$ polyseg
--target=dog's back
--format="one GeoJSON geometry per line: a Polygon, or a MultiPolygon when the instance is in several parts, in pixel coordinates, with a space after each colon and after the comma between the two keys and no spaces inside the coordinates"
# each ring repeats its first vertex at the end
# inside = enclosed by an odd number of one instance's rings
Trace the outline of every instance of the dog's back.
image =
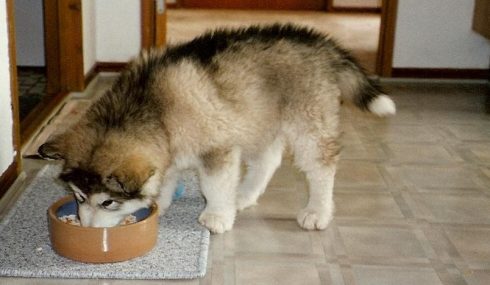
{"type": "MultiPolygon", "coordinates": [[[[370,110],[370,106],[381,93],[376,85],[366,77],[362,69],[348,52],[337,45],[335,41],[307,28],[300,28],[289,25],[274,25],[263,28],[255,27],[236,30],[219,30],[204,35],[188,43],[169,48],[161,53],[149,53],[142,65],[155,66],[155,81],[165,104],[171,103],[172,107],[166,107],[166,126],[171,128],[170,133],[185,129],[187,134],[176,145],[189,144],[188,135],[194,136],[197,145],[204,148],[218,144],[240,144],[246,152],[254,153],[261,147],[268,145],[279,132],[292,124],[322,124],[332,136],[336,136],[339,95],[351,100],[362,109],[370,110]]],[[[395,111],[382,106],[379,113],[395,111]]]]}

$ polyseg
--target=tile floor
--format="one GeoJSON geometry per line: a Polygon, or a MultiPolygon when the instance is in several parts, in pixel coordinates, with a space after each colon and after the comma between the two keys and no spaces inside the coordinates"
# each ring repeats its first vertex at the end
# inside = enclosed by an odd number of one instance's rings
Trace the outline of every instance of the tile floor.
{"type": "MultiPolygon", "coordinates": [[[[324,232],[307,232],[300,229],[295,222],[296,213],[305,204],[307,192],[304,177],[286,160],[278,170],[258,206],[239,213],[233,232],[212,236],[207,275],[200,280],[178,281],[59,280],[41,280],[0,278],[0,284],[108,284],[306,284],[377,285],[392,284],[403,285],[462,284],[477,285],[490,284],[490,116],[484,113],[486,86],[482,84],[457,84],[388,82],[384,84],[398,106],[398,115],[388,119],[378,119],[347,106],[342,107],[343,153],[338,169],[334,197],[337,207],[335,219],[324,232]]],[[[105,90],[112,81],[112,77],[100,77],[89,91],[72,97],[23,152],[33,151],[52,131],[69,123],[90,100],[105,90]]],[[[26,159],[24,163],[27,175],[26,182],[46,162],[26,159]]],[[[185,17],[177,13],[169,13],[171,30],[172,17],[185,17]]],[[[301,21],[311,20],[308,16],[301,21]]],[[[197,24],[189,26],[198,29],[197,24]]]]}

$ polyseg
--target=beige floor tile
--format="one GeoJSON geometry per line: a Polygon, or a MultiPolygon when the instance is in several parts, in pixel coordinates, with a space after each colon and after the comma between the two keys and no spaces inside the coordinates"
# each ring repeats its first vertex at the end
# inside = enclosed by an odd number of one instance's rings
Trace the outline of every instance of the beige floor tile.
{"type": "Polygon", "coordinates": [[[479,144],[465,145],[466,150],[467,148],[477,160],[478,162],[485,163],[490,163],[490,143],[477,143],[479,144]]]}
{"type": "Polygon", "coordinates": [[[255,217],[262,218],[285,219],[290,219],[294,220],[299,211],[306,205],[308,197],[307,191],[295,190],[297,191],[286,190],[269,187],[268,188],[265,193],[258,199],[258,205],[246,209],[238,214],[239,217],[255,217]]]}
{"type": "Polygon", "coordinates": [[[288,161],[283,161],[282,166],[277,169],[268,185],[269,187],[280,188],[286,191],[291,190],[295,190],[295,186],[298,182],[303,183],[305,179],[304,174],[300,171],[288,161]]]}
{"type": "Polygon", "coordinates": [[[380,141],[388,143],[434,143],[442,141],[442,137],[437,133],[437,131],[427,126],[419,125],[390,125],[386,124],[382,125],[371,125],[365,129],[363,139],[369,140],[380,141]]]}
{"type": "Polygon", "coordinates": [[[449,132],[457,138],[462,141],[490,141],[490,129],[489,125],[452,125],[445,127],[449,132]]]}
{"type": "Polygon", "coordinates": [[[426,164],[434,164],[451,163],[462,162],[462,159],[449,152],[444,146],[438,145],[425,145],[421,146],[420,144],[388,144],[387,146],[391,153],[391,158],[390,162],[395,163],[408,163],[413,164],[417,163],[426,164]]]}
{"type": "Polygon", "coordinates": [[[430,188],[443,190],[448,189],[472,189],[479,188],[482,184],[476,172],[463,166],[436,166],[419,165],[413,166],[388,167],[388,171],[396,177],[397,181],[409,187],[430,188]]]}
{"type": "Polygon", "coordinates": [[[313,285],[321,283],[318,271],[314,265],[308,264],[294,264],[290,263],[284,264],[269,264],[259,263],[243,262],[237,261],[235,266],[236,274],[236,285],[247,285],[251,284],[258,285],[262,284],[264,285],[303,284],[313,285]]]}
{"type": "Polygon", "coordinates": [[[411,285],[435,285],[442,284],[436,272],[430,268],[406,268],[371,266],[353,266],[353,269],[356,279],[358,285],[411,285]]]}
{"type": "Polygon", "coordinates": [[[415,258],[425,258],[426,255],[415,234],[410,229],[378,227],[369,227],[339,226],[339,230],[348,255],[355,257],[364,257],[368,262],[370,258],[382,257],[387,258],[396,258],[401,259],[405,258],[409,260],[415,258]]]}
{"type": "Polygon", "coordinates": [[[376,163],[344,160],[341,160],[338,166],[335,181],[337,187],[385,187],[386,184],[380,172],[376,163]]]}
{"type": "Polygon", "coordinates": [[[490,270],[470,270],[467,272],[465,272],[464,277],[468,285],[486,285],[490,284],[490,270]]]}
{"type": "Polygon", "coordinates": [[[360,160],[381,161],[387,159],[387,155],[379,145],[371,144],[347,144],[342,146],[341,159],[350,160],[360,160]]]}
{"type": "Polygon", "coordinates": [[[488,168],[481,168],[481,171],[486,175],[487,181],[489,181],[490,183],[490,167],[486,167],[488,168]]]}
{"type": "MultiPolygon", "coordinates": [[[[490,266],[490,228],[469,228],[465,227],[463,228],[450,228],[445,230],[447,236],[452,243],[455,247],[459,254],[468,262],[485,262],[490,266]]],[[[490,267],[486,269],[490,269],[490,267]]]]}
{"type": "Polygon", "coordinates": [[[404,217],[395,200],[390,193],[361,193],[357,192],[353,193],[335,192],[334,199],[336,207],[335,216],[337,218],[358,218],[375,220],[378,219],[401,219],[404,217]]]}
{"type": "MultiPolygon", "coordinates": [[[[358,145],[362,144],[363,143],[358,132],[354,126],[350,123],[345,122],[340,124],[341,134],[339,140],[342,144],[343,146],[358,145]]],[[[341,108],[344,109],[346,108],[341,108]]]]}
{"type": "Polygon", "coordinates": [[[434,106],[433,110],[429,110],[425,109],[420,111],[419,116],[420,114],[421,119],[425,124],[442,126],[452,124],[469,125],[467,124],[485,125],[490,126],[490,119],[484,113],[473,110],[463,110],[457,109],[449,111],[447,110],[441,110],[435,107],[434,106]]]}
{"type": "Polygon", "coordinates": [[[487,225],[490,224],[490,198],[484,195],[450,195],[428,194],[419,194],[423,202],[427,206],[433,217],[430,222],[453,223],[476,224],[483,224],[487,225]]]}
{"type": "Polygon", "coordinates": [[[253,218],[249,219],[239,217],[236,222],[233,231],[229,232],[225,234],[225,247],[227,251],[234,252],[263,253],[292,254],[307,255],[313,253],[312,244],[309,233],[303,230],[297,225],[296,221],[278,220],[269,220],[253,218]]]}

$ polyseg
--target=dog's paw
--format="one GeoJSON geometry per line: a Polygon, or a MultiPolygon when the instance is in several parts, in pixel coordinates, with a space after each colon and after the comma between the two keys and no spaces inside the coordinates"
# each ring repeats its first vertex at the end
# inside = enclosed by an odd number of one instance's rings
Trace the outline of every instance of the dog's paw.
{"type": "Polygon", "coordinates": [[[163,216],[167,211],[170,205],[170,203],[165,203],[167,202],[162,203],[159,199],[159,201],[157,201],[158,210],[158,214],[159,216],[163,216]]]}
{"type": "Polygon", "coordinates": [[[322,230],[326,229],[330,222],[333,218],[333,214],[331,212],[324,210],[319,211],[315,209],[309,208],[303,208],[299,213],[297,217],[297,221],[302,228],[308,230],[322,230]]]}
{"type": "Polygon", "coordinates": [[[244,195],[243,193],[239,192],[238,192],[236,200],[237,211],[241,211],[252,206],[258,205],[257,204],[257,199],[248,195],[244,195]]]}
{"type": "Polygon", "coordinates": [[[234,222],[234,216],[230,215],[220,214],[216,213],[212,213],[204,211],[200,216],[199,218],[199,222],[213,233],[223,233],[226,231],[231,230],[234,222]]]}

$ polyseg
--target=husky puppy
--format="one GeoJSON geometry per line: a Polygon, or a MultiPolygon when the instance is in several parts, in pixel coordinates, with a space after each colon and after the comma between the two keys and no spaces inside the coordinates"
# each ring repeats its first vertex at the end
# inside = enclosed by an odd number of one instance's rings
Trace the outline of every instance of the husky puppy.
{"type": "Polygon", "coordinates": [[[117,225],[127,214],[156,201],[162,214],[169,208],[180,170],[194,168],[199,173],[201,189],[207,203],[198,221],[214,233],[222,233],[232,228],[237,211],[255,205],[281,161],[285,147],[291,152],[296,166],[305,173],[309,184],[309,201],[297,216],[298,225],[307,230],[321,230],[327,227],[333,216],[334,206],[332,198],[336,164],[340,148],[338,141],[339,107],[341,98],[349,100],[360,108],[381,116],[395,114],[395,104],[365,74],[354,58],[331,39],[311,29],[289,25],[271,25],[210,32],[187,43],[171,46],[165,49],[144,52],[130,63],[107,92],[91,106],[78,122],[63,132],[55,135],[39,148],[40,155],[46,158],[64,159],[64,170],[60,176],[73,190],[79,205],[80,220],[83,226],[103,227],[117,225]],[[241,179],[240,172],[242,161],[248,169],[241,179]]]}

